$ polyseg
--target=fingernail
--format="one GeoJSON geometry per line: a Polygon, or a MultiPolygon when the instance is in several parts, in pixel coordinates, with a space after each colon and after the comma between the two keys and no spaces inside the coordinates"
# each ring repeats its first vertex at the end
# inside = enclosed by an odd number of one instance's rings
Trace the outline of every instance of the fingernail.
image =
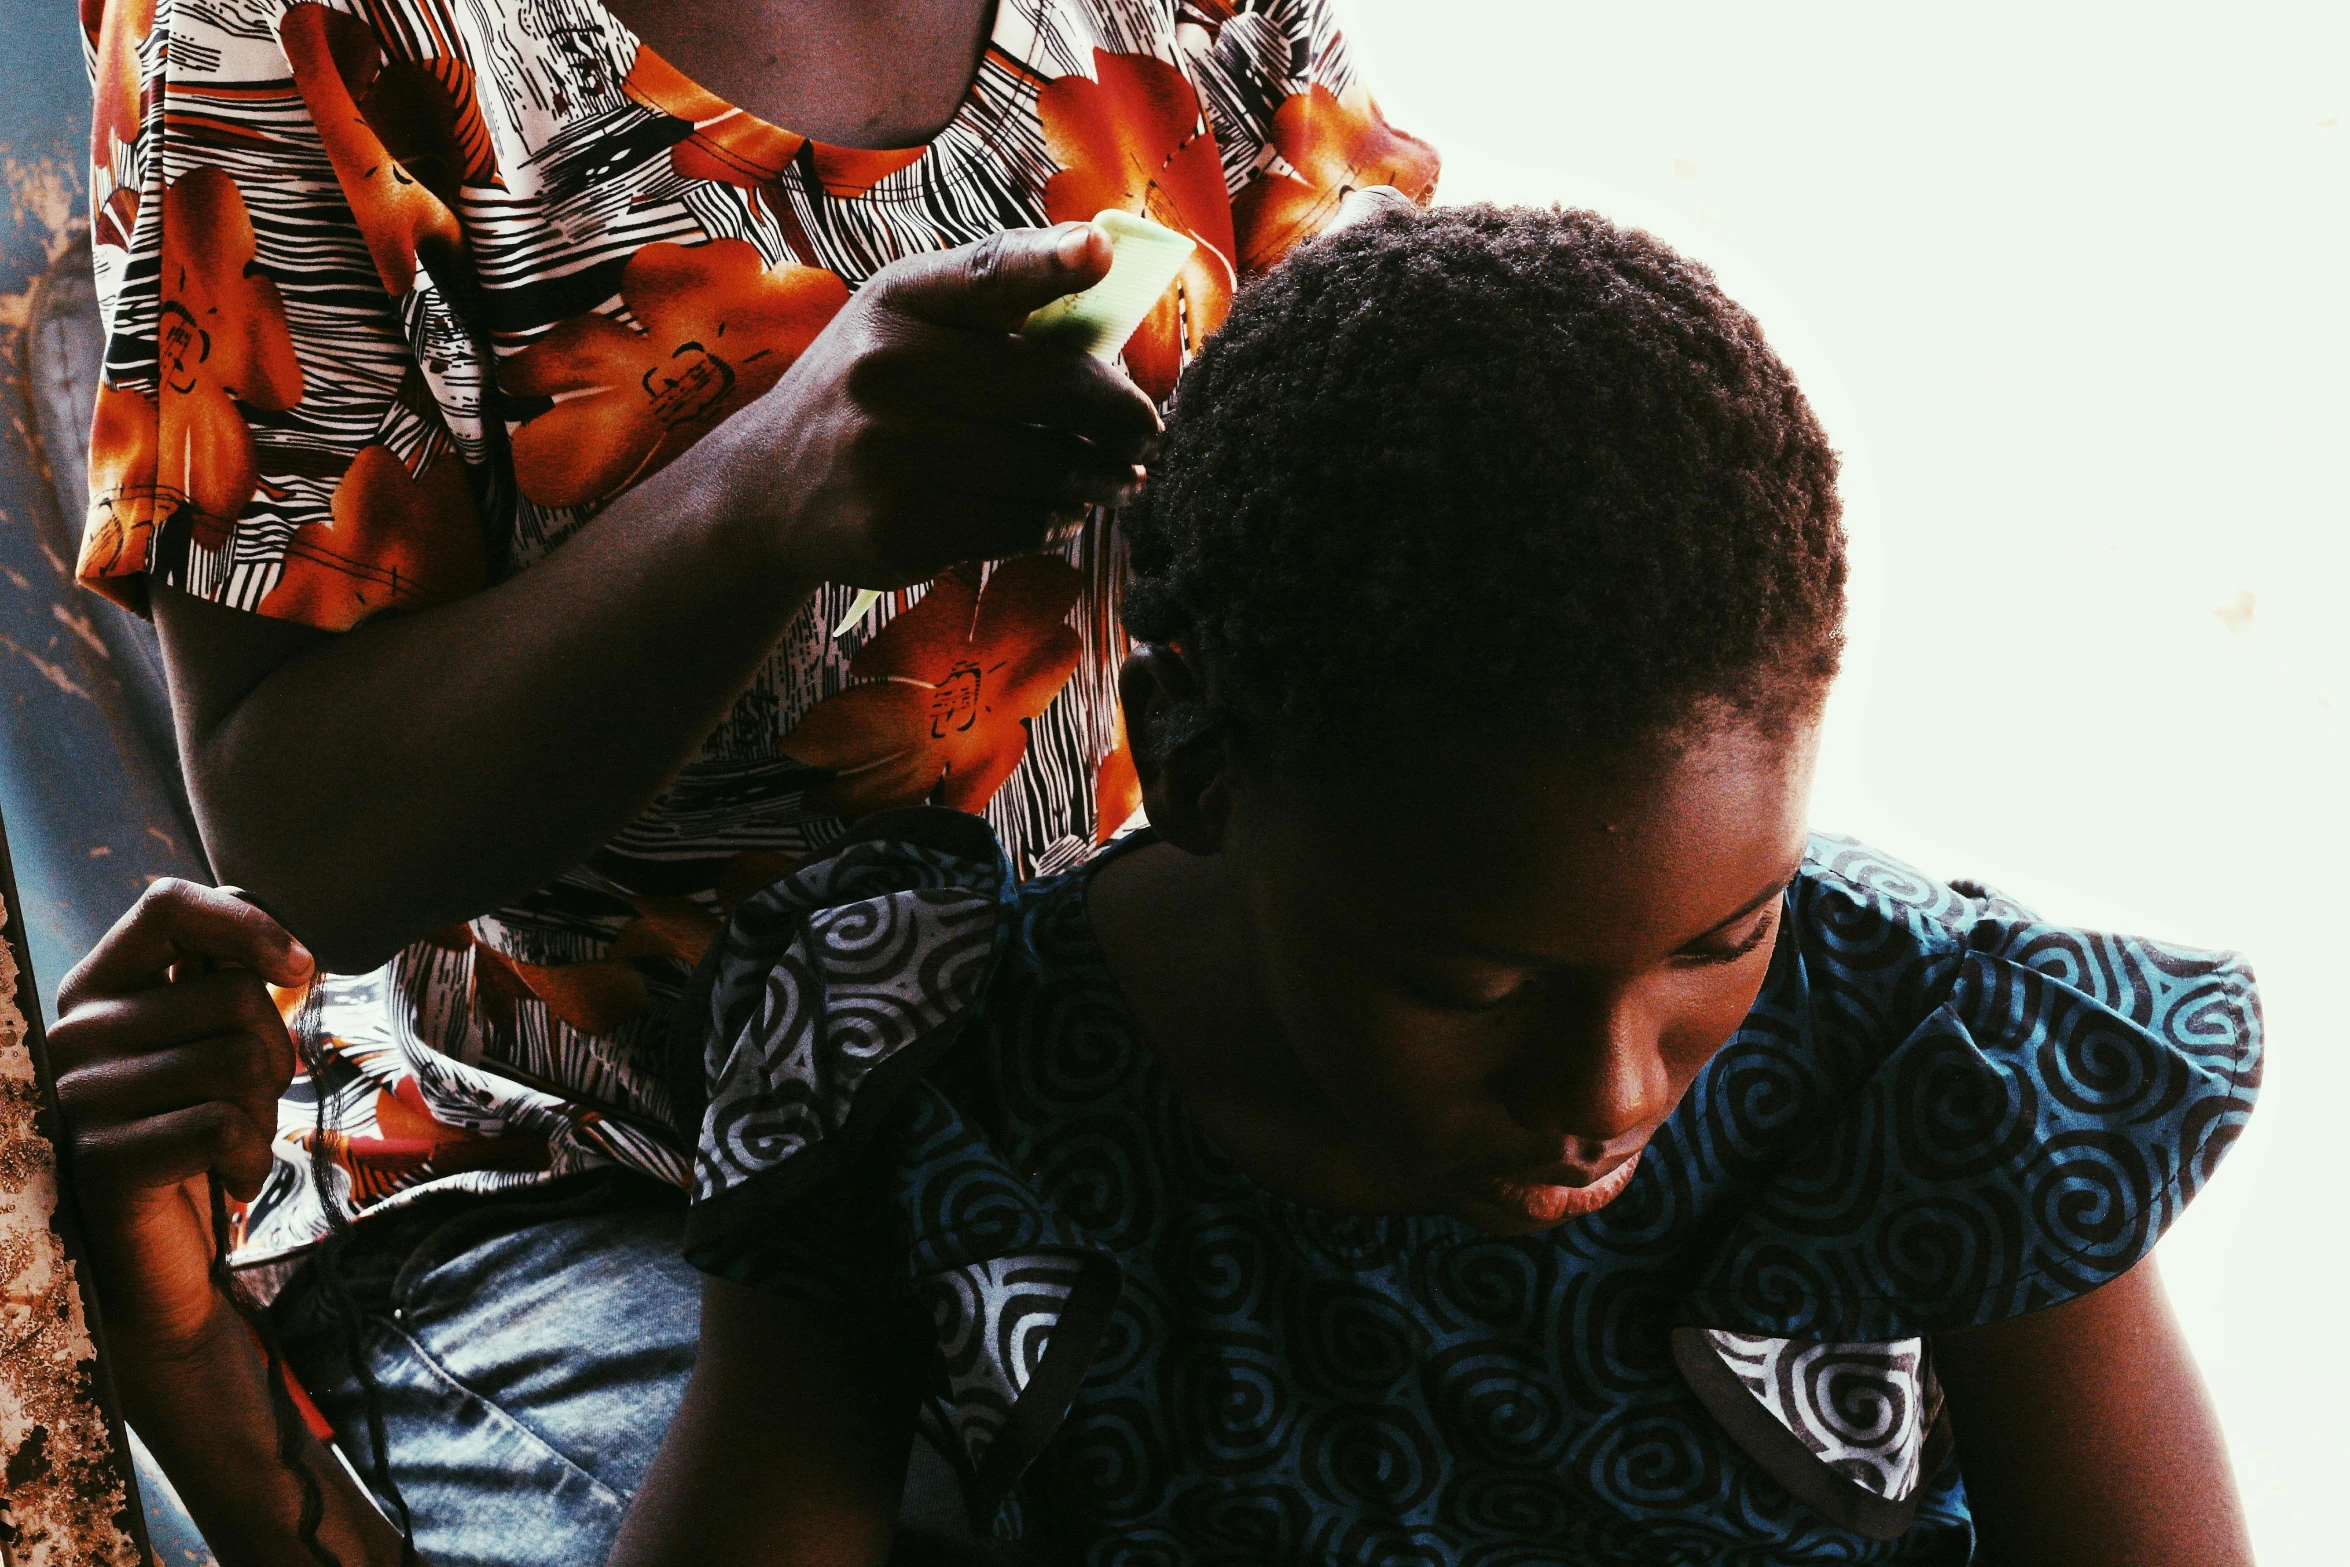
{"type": "Polygon", "coordinates": [[[1057,261],[1064,267],[1075,268],[1083,264],[1091,248],[1091,226],[1083,223],[1073,223],[1066,226],[1056,241],[1055,252],[1057,261]]]}

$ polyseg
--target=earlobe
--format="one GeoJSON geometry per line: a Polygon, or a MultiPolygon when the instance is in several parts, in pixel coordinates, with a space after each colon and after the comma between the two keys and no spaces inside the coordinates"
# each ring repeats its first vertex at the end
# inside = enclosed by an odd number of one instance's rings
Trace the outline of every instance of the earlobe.
{"type": "Polygon", "coordinates": [[[1210,855],[1221,850],[1228,799],[1226,748],[1220,731],[1200,732],[1205,698],[1198,679],[1180,652],[1165,644],[1138,644],[1120,669],[1120,693],[1127,735],[1142,790],[1145,812],[1159,839],[1193,854],[1210,855]]]}

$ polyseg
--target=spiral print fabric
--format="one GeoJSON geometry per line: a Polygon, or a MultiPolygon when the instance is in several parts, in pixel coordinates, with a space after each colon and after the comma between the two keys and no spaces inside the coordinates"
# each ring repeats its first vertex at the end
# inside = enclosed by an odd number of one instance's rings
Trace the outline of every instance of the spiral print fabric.
{"type": "Polygon", "coordinates": [[[839,1141],[869,1075],[915,1047],[942,1048],[983,989],[995,946],[1000,895],[1009,873],[977,820],[940,812],[912,812],[875,821],[881,838],[867,836],[745,901],[701,969],[686,1009],[700,1024],[707,1090],[695,1167],[696,1222],[706,1230],[719,1203],[738,1194],[754,1178],[789,1168],[794,1184],[813,1179],[822,1162],[806,1157],[839,1141]]]}
{"type": "MultiPolygon", "coordinates": [[[[890,1293],[929,1306],[910,1353],[933,1359],[969,1460],[976,1515],[996,1533],[1095,1563],[1606,1564],[1966,1563],[1973,1535],[1931,1373],[1930,1335],[2062,1302],[2133,1266],[2208,1177],[2249,1114],[2261,1054],[2250,972],[2233,957],[2051,927],[1984,888],[1938,882],[1844,840],[1817,839],[1793,888],[1768,979],[1753,1011],[1660,1130],[1621,1200],[1545,1235],[1499,1240],[1441,1216],[1331,1215],[1256,1188],[1204,1138],[1132,1025],[1086,921],[1083,871],[1008,891],[973,852],[943,864],[935,835],[894,862],[923,910],[953,907],[957,873],[974,909],[935,919],[938,943],[863,940],[854,1014],[840,1049],[800,1050],[837,1027],[749,999],[817,994],[776,970],[789,943],[734,941],[710,991],[733,1030],[709,1057],[737,1115],[707,1121],[703,1158],[731,1185],[696,1214],[702,1264],[763,1287],[885,1310],[890,1293]],[[863,1126],[867,1154],[812,1181],[825,1138],[863,1126]],[[824,1194],[853,1189],[889,1222],[844,1226],[824,1194]],[[883,963],[953,981],[951,996],[881,979],[883,963]],[[992,959],[936,956],[986,924],[992,959]]],[[[821,947],[825,910],[802,903],[803,949],[821,947]]],[[[865,867],[885,880],[892,850],[873,843],[865,867]]]]}
{"type": "Polygon", "coordinates": [[[983,1464],[1045,1359],[1053,1330],[1081,1275],[1080,1259],[1046,1252],[991,1259],[931,1277],[924,1291],[931,1308],[952,1405],[951,1422],[974,1470],[983,1464]]]}
{"type": "Polygon", "coordinates": [[[1916,1486],[1928,1422],[1925,1415],[1928,1376],[1922,1339],[1909,1339],[1887,1344],[1833,1344],[1774,1339],[1706,1330],[1711,1345],[1754,1398],[1830,1469],[1877,1495],[1903,1500],[1916,1486]]]}

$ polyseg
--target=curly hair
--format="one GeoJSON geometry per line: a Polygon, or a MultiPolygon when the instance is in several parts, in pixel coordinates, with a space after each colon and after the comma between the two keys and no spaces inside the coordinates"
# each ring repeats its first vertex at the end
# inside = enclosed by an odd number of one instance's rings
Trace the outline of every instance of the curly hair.
{"type": "Polygon", "coordinates": [[[1305,245],[1243,295],[1181,382],[1150,483],[1125,520],[1129,559],[1123,614],[1131,636],[1181,647],[1205,687],[1205,707],[1152,738],[1158,751],[1221,721],[1256,752],[1329,754],[1412,740],[1437,720],[1503,724],[1605,757],[1685,727],[1721,703],[1770,728],[1815,708],[1840,659],[1846,561],[1833,451],[1787,369],[1704,267],[1588,211],[1481,206],[1385,213],[1305,245]]]}

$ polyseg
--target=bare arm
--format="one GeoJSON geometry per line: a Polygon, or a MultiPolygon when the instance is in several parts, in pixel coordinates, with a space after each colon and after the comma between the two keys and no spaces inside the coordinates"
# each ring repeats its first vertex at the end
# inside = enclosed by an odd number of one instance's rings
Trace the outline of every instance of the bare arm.
{"type": "Polygon", "coordinates": [[[154,593],[190,794],[216,870],[261,895],[334,971],[365,970],[416,938],[529,891],[585,856],[653,800],[750,679],[818,582],[903,585],[957,562],[1035,548],[1056,511],[1124,495],[1158,420],[1147,399],[1121,374],[1079,353],[1038,349],[1013,335],[1030,308],[1096,280],[1108,266],[1107,243],[1083,230],[1019,232],[886,268],[845,308],[775,388],[662,472],[619,498],[547,560],[479,595],[333,636],[212,606],[166,588],[154,593]]]}
{"type": "Polygon", "coordinates": [[[909,1367],[804,1305],[712,1278],[705,1285],[699,1357],[681,1407],[624,1521],[609,1567],[696,1567],[721,1561],[751,1567],[879,1567],[889,1553],[911,1440],[915,1401],[909,1367]]]}
{"type": "MultiPolygon", "coordinates": [[[[246,1324],[214,1285],[209,1174],[242,1200],[257,1195],[270,1169],[277,1097],[293,1074],[294,1050],[262,980],[293,986],[310,978],[311,959],[265,915],[225,893],[168,880],[156,883],[60,986],[60,1021],[51,1036],[74,1181],[106,1323],[110,1363],[129,1421],[148,1443],[224,1567],[309,1567],[318,1560],[299,1536],[303,1488],[280,1452],[265,1363],[246,1324]]],[[[305,1428],[291,1461],[309,1472],[326,1507],[316,1536],[350,1567],[390,1567],[401,1560],[401,1539],[305,1428]]]]}
{"type": "Polygon", "coordinates": [[[1990,1567],[2252,1567],[2251,1547],[2215,1411],[2150,1259],[2109,1285],[2064,1305],[1998,1325],[1935,1339],[1935,1365],[1951,1407],[1966,1486],[1990,1567]]]}

